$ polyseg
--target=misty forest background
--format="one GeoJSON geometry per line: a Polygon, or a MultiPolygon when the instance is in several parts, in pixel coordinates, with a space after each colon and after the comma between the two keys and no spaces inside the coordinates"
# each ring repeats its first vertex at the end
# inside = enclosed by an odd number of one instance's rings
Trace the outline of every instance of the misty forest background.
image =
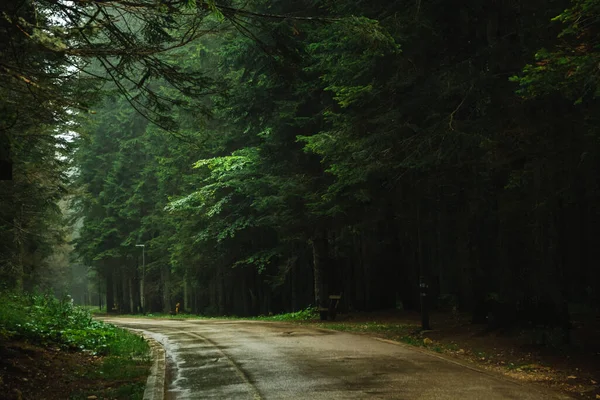
{"type": "Polygon", "coordinates": [[[293,311],[312,305],[326,306],[330,294],[342,294],[343,310],[419,309],[419,277],[429,282],[431,307],[471,312],[474,322],[483,322],[493,312],[506,323],[540,320],[565,324],[571,312],[597,313],[600,305],[600,91],[600,0],[391,1],[322,0],[288,1],[86,1],[20,0],[0,4],[0,158],[4,179],[0,184],[0,283],[12,290],[49,290],[72,294],[77,303],[99,305],[120,313],[170,312],[178,302],[187,313],[246,316],[293,311]]]}

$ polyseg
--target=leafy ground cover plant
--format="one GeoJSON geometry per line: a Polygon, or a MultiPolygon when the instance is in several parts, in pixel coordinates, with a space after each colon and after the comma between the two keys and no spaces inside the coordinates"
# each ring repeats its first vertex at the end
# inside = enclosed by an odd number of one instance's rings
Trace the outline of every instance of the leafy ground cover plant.
{"type": "Polygon", "coordinates": [[[317,308],[309,306],[309,307],[299,311],[282,314],[278,314],[274,315],[257,317],[257,319],[265,320],[278,321],[308,321],[312,320],[319,319],[319,313],[317,308]]]}
{"type": "Polygon", "coordinates": [[[0,331],[6,336],[13,338],[25,339],[29,342],[44,345],[56,345],[66,349],[75,349],[88,351],[94,354],[140,357],[148,352],[148,347],[144,339],[125,330],[93,319],[88,311],[73,305],[69,297],[59,299],[51,295],[30,294],[20,295],[5,293],[0,296],[0,331]]]}
{"type": "Polygon", "coordinates": [[[88,311],[73,305],[69,297],[59,299],[51,295],[5,293],[0,293],[0,355],[0,365],[6,374],[0,373],[0,391],[11,394],[16,398],[34,398],[42,393],[49,398],[88,398],[94,396],[101,398],[142,399],[150,364],[149,347],[145,339],[126,330],[93,319],[88,311]],[[63,382],[62,389],[54,394],[56,380],[63,382]]]}

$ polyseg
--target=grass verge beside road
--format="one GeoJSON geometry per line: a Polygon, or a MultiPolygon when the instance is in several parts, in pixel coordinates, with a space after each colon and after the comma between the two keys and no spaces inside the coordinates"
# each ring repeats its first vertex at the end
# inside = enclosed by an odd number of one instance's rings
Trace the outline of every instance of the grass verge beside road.
{"type": "Polygon", "coordinates": [[[12,293],[0,293],[0,391],[9,399],[31,398],[68,399],[108,398],[113,399],[142,399],[150,366],[149,347],[144,339],[125,330],[93,319],[89,312],[73,305],[68,298],[61,300],[49,295],[19,295],[12,293]]]}

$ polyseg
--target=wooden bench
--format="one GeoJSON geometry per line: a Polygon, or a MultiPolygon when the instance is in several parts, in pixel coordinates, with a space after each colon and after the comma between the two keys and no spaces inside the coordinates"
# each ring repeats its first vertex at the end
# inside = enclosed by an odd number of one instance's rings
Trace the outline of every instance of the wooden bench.
{"type": "Polygon", "coordinates": [[[321,320],[326,320],[328,319],[334,321],[337,313],[337,309],[339,305],[342,295],[329,295],[329,306],[326,308],[320,306],[319,311],[321,320]]]}

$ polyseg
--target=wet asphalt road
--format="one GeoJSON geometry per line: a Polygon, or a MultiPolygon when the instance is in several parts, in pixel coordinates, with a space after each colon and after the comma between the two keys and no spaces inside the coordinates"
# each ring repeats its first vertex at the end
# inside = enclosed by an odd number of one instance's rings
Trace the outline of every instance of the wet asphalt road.
{"type": "Polygon", "coordinates": [[[384,342],[373,338],[289,324],[248,321],[164,320],[113,318],[109,322],[145,332],[163,345],[167,354],[166,399],[312,399],[501,399],[565,399],[570,397],[535,386],[520,384],[499,376],[478,371],[440,357],[415,350],[407,346],[384,342]]]}

